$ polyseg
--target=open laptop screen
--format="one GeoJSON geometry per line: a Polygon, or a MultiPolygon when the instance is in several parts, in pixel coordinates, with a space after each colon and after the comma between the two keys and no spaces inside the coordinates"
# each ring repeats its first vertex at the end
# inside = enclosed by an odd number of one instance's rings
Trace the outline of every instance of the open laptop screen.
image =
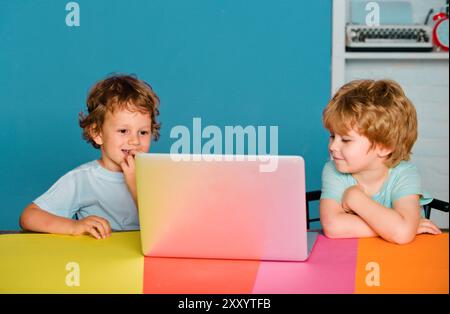
{"type": "Polygon", "coordinates": [[[262,161],[254,156],[195,155],[145,154],[138,154],[136,158],[136,167],[139,213],[143,254],[149,256],[270,260],[305,260],[307,256],[304,161],[299,156],[266,156],[269,160],[262,161]],[[276,168],[269,172],[260,170],[263,162],[276,162],[276,168]]]}

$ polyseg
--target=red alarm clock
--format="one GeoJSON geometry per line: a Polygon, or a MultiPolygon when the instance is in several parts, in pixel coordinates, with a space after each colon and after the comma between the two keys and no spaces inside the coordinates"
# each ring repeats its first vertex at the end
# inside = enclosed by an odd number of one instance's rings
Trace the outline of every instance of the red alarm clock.
{"type": "Polygon", "coordinates": [[[436,22],[435,23],[433,30],[433,41],[435,45],[439,48],[444,51],[449,51],[449,18],[447,14],[441,12],[441,13],[436,14],[432,19],[436,22]]]}

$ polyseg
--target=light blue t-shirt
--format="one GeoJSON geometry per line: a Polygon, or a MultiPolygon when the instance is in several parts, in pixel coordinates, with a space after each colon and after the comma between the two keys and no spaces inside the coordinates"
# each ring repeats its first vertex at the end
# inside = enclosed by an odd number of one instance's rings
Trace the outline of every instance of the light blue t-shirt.
{"type": "Polygon", "coordinates": [[[100,216],[108,220],[113,230],[139,230],[139,225],[138,212],[131,194],[128,189],[122,172],[113,172],[104,168],[95,160],[82,165],[69,172],[63,176],[46,192],[35,200],[33,202],[42,209],[53,214],[67,218],[71,218],[75,215],[78,220],[92,215],[100,216]]]}
{"type": "MultiPolygon", "coordinates": [[[[388,177],[380,190],[376,195],[372,196],[372,199],[386,208],[393,208],[393,203],[400,198],[410,195],[420,195],[420,205],[425,205],[431,202],[432,199],[422,188],[421,178],[417,167],[410,162],[402,161],[396,166],[389,169],[388,177]]],[[[322,190],[321,199],[334,199],[340,204],[342,201],[342,197],[346,189],[357,184],[356,180],[350,173],[342,173],[337,170],[332,159],[325,164],[322,174],[322,190]]]]}

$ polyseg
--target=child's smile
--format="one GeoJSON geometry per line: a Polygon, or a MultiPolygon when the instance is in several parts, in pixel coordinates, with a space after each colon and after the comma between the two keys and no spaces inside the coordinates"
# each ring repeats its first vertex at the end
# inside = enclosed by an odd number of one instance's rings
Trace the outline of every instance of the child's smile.
{"type": "Polygon", "coordinates": [[[128,149],[122,149],[122,153],[123,152],[125,157],[129,156],[127,155],[132,155],[133,157],[135,156],[137,152],[136,150],[128,149]]]}

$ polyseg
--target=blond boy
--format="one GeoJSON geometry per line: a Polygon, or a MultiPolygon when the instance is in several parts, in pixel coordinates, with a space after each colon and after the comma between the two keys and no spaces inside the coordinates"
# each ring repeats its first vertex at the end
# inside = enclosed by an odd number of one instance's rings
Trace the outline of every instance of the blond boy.
{"type": "Polygon", "coordinates": [[[323,124],[330,132],[329,150],[332,160],[326,163],[322,175],[322,194],[320,204],[320,216],[325,235],[331,238],[346,238],[379,236],[391,242],[402,244],[412,241],[416,234],[423,233],[437,234],[442,232],[431,221],[420,217],[420,206],[429,203],[432,199],[427,196],[422,187],[420,175],[416,167],[409,161],[412,148],[417,138],[417,120],[415,108],[396,82],[388,80],[360,80],[347,83],[336,93],[323,112],[323,124]]]}

